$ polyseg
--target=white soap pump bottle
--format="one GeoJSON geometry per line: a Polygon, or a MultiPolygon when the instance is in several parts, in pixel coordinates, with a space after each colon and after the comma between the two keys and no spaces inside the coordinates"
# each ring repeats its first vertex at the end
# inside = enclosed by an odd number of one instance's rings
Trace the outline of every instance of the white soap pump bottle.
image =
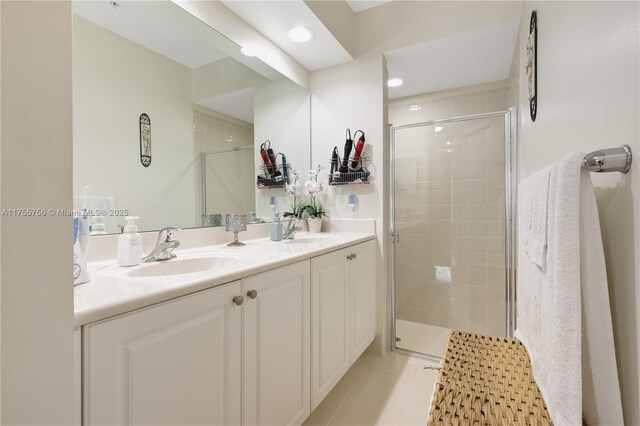
{"type": "Polygon", "coordinates": [[[140,264],[142,259],[142,239],[141,235],[137,233],[137,226],[134,222],[139,218],[135,216],[125,216],[126,225],[124,227],[123,234],[119,236],[118,241],[117,261],[119,266],[135,266],[140,264]]]}

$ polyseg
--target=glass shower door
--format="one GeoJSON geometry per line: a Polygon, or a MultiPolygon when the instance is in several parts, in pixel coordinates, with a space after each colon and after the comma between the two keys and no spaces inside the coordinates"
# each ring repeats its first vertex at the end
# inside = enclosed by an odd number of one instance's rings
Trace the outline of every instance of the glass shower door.
{"type": "Polygon", "coordinates": [[[392,198],[393,230],[395,237],[394,252],[395,344],[397,348],[439,357],[443,354],[449,332],[453,329],[499,336],[507,335],[507,209],[505,113],[457,118],[392,128],[393,174],[392,198]]]}
{"type": "Polygon", "coordinates": [[[200,202],[203,226],[218,226],[222,223],[204,223],[206,220],[204,215],[211,215],[224,218],[226,214],[235,213],[249,215],[250,211],[255,211],[255,189],[256,191],[254,168],[254,150],[252,145],[248,145],[220,151],[204,152],[200,154],[200,202]]]}

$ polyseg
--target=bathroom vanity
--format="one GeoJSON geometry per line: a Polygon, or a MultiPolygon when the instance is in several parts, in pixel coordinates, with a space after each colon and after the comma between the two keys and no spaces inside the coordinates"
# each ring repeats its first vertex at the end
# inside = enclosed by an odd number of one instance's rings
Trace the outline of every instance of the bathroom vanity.
{"type": "Polygon", "coordinates": [[[240,249],[218,245],[183,251],[173,260],[127,268],[116,268],[111,261],[92,264],[92,282],[76,288],[76,326],[81,329],[82,423],[87,425],[108,424],[279,424],[301,424],[373,340],[375,335],[377,249],[375,235],[367,233],[337,233],[333,234],[298,234],[295,239],[277,243],[264,239],[250,240],[240,249]],[[227,262],[216,260],[212,263],[202,259],[237,259],[227,262]],[[203,270],[189,272],[185,260],[194,268],[203,270]]]}

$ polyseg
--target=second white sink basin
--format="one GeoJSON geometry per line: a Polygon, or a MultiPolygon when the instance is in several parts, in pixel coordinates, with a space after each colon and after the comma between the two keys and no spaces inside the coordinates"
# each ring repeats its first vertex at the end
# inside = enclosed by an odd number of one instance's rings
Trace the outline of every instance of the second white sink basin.
{"type": "Polygon", "coordinates": [[[127,273],[127,276],[134,278],[145,278],[163,276],[188,274],[226,268],[237,264],[247,259],[243,256],[232,255],[224,253],[204,257],[189,258],[177,258],[165,261],[159,261],[143,265],[127,273]]]}
{"type": "Polygon", "coordinates": [[[296,234],[293,239],[288,239],[284,240],[284,244],[314,244],[322,242],[326,242],[330,240],[331,236],[317,233],[315,234],[304,233],[302,234],[296,234]]]}

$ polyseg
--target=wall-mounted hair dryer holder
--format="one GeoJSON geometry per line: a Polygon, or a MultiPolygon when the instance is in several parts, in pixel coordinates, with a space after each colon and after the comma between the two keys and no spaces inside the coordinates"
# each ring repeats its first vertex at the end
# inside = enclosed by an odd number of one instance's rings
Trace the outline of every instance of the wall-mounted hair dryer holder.
{"type": "Polygon", "coordinates": [[[370,184],[371,173],[365,168],[369,164],[369,160],[367,156],[361,155],[356,162],[352,157],[348,161],[349,166],[347,172],[341,172],[341,163],[339,159],[333,158],[331,161],[331,172],[328,176],[328,183],[333,186],[338,185],[370,184]],[[351,167],[355,165],[357,167],[351,167]]]}

